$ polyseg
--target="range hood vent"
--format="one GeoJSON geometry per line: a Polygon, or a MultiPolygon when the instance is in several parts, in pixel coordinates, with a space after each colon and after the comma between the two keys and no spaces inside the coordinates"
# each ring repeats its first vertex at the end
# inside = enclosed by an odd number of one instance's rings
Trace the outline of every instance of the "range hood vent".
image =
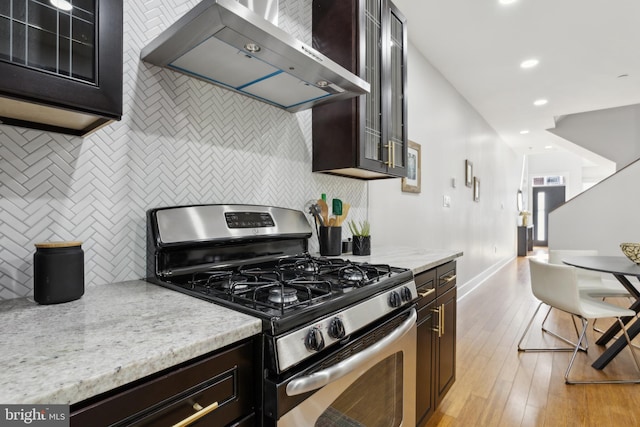
{"type": "MultiPolygon", "coordinates": [[[[307,45],[297,40],[257,13],[235,0],[204,0],[177,21],[144,48],[141,53],[142,59],[153,64],[169,68],[243,94],[292,112],[300,111],[317,105],[345,99],[368,93],[371,85],[307,45]]],[[[272,18],[277,15],[277,2],[265,0],[243,0],[249,4],[268,4],[265,10],[272,18]]]]}

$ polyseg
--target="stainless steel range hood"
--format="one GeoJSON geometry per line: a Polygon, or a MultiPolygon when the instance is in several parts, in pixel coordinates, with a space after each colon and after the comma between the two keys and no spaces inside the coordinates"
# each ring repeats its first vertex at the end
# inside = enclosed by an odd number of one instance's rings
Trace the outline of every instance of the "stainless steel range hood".
{"type": "MultiPolygon", "coordinates": [[[[309,46],[297,40],[278,27],[236,0],[204,0],[177,21],[144,48],[140,57],[145,61],[181,72],[224,87],[292,112],[303,110],[316,105],[358,96],[369,92],[370,85],[309,46]]],[[[277,2],[270,2],[270,12],[277,15],[277,2]]],[[[264,2],[268,0],[243,0],[249,4],[264,2]]]]}

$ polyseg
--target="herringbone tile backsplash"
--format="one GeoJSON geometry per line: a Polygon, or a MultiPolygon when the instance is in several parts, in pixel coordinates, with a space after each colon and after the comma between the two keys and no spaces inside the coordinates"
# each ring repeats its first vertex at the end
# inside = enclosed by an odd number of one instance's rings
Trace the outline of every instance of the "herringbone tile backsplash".
{"type": "MultiPolygon", "coordinates": [[[[114,123],[83,139],[69,136],[0,125],[0,300],[32,295],[34,242],[57,240],[81,240],[85,254],[85,284],[102,284],[145,277],[145,210],[160,206],[209,203],[242,203],[275,205],[302,210],[306,201],[326,192],[329,198],[338,197],[353,204],[350,218],[363,219],[367,213],[367,187],[365,182],[311,173],[311,112],[289,113],[243,96],[140,61],[140,51],[147,43],[199,1],[195,0],[124,0],[124,113],[122,121],[114,123]]],[[[310,45],[311,0],[280,0],[279,26],[310,45]]],[[[315,235],[310,242],[312,251],[317,249],[315,235]]]]}

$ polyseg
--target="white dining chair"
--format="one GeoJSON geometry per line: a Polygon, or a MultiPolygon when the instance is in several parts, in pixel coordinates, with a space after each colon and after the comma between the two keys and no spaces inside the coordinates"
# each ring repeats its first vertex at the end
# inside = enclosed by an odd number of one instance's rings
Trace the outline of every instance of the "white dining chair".
{"type": "MultiPolygon", "coordinates": [[[[604,300],[607,298],[627,298],[632,302],[634,298],[629,292],[621,283],[614,279],[603,279],[602,273],[595,271],[577,268],[576,271],[578,279],[578,286],[581,291],[592,297],[604,300]]],[[[599,255],[598,250],[585,250],[549,249],[549,262],[558,265],[565,265],[562,260],[568,257],[581,256],[595,256],[599,255]]],[[[605,332],[596,326],[596,321],[594,321],[592,326],[593,330],[601,334],[605,332]]]]}
{"type": "MultiPolygon", "coordinates": [[[[581,320],[582,328],[579,337],[572,350],[572,355],[564,377],[567,384],[623,383],[640,383],[640,377],[631,379],[593,381],[589,380],[574,380],[569,378],[571,369],[579,350],[585,350],[581,345],[585,340],[589,319],[610,318],[616,318],[621,327],[627,343],[632,344],[621,317],[629,316],[636,317],[636,313],[632,310],[613,305],[588,295],[580,290],[578,283],[578,275],[575,267],[564,265],[557,265],[540,260],[529,259],[531,283],[531,288],[534,295],[540,302],[538,309],[544,304],[567,313],[581,320]]],[[[522,344],[530,328],[534,318],[532,317],[523,334],[518,344],[518,351],[560,351],[556,348],[524,348],[522,344]]],[[[629,345],[637,371],[640,373],[640,362],[633,347],[629,345]]]]}
{"type": "MultiPolygon", "coordinates": [[[[578,280],[578,286],[581,291],[592,297],[602,298],[615,297],[620,297],[631,298],[629,291],[620,283],[616,280],[605,280],[600,272],[583,269],[577,269],[576,272],[578,280]]],[[[562,260],[569,257],[580,256],[596,256],[599,254],[597,250],[579,250],[551,249],[549,252],[549,263],[560,265],[565,265],[562,260]]]]}

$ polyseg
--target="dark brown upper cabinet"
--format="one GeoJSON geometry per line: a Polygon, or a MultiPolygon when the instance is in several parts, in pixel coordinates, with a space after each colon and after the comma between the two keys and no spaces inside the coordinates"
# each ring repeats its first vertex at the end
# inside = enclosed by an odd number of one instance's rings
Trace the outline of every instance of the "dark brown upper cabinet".
{"type": "Polygon", "coordinates": [[[0,122],[5,124],[74,135],[83,136],[115,120],[120,120],[122,115],[123,0],[72,0],[65,2],[71,6],[71,10],[65,10],[53,0],[5,0],[0,2],[0,98],[0,122]]]}
{"type": "Polygon", "coordinates": [[[351,0],[347,1],[313,0],[313,47],[371,84],[370,93],[353,99],[313,108],[313,171],[364,179],[374,179],[400,177],[406,176],[407,144],[407,20],[389,0],[351,0]]]}

